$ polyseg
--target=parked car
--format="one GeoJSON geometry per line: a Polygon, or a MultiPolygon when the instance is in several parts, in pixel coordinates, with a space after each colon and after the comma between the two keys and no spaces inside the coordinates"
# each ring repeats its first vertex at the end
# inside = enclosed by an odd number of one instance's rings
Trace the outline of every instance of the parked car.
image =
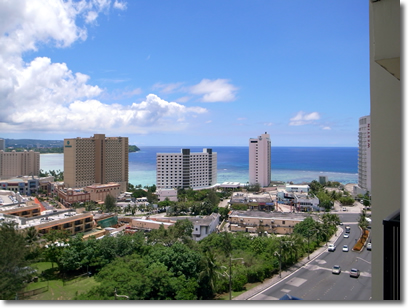
{"type": "Polygon", "coordinates": [[[354,268],[353,267],[350,271],[350,277],[353,277],[358,278],[360,275],[360,271],[358,269],[354,268]]]}
{"type": "Polygon", "coordinates": [[[332,273],[335,274],[340,274],[341,272],[341,267],[338,265],[334,265],[332,269],[332,273]]]}
{"type": "Polygon", "coordinates": [[[347,211],[346,207],[343,207],[343,211],[347,211]]]}
{"type": "Polygon", "coordinates": [[[335,251],[336,247],[334,244],[329,244],[328,247],[328,251],[335,251]]]}
{"type": "Polygon", "coordinates": [[[344,233],[343,237],[345,238],[349,238],[349,233],[344,233]]]}
{"type": "Polygon", "coordinates": [[[343,245],[343,249],[342,247],[343,252],[348,252],[349,250],[348,245],[343,245]]]}
{"type": "Polygon", "coordinates": [[[371,250],[371,242],[367,243],[367,247],[366,245],[367,250],[371,250]]]}

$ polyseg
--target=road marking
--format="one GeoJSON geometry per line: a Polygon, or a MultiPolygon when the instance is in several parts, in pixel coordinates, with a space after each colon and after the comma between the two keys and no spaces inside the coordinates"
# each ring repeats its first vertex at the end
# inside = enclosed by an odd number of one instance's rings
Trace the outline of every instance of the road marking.
{"type": "Polygon", "coordinates": [[[292,286],[298,287],[307,281],[306,279],[300,278],[294,278],[290,280],[285,284],[293,285],[292,286]]]}
{"type": "Polygon", "coordinates": [[[369,264],[370,264],[372,263],[359,257],[356,258],[359,259],[369,264]]]}

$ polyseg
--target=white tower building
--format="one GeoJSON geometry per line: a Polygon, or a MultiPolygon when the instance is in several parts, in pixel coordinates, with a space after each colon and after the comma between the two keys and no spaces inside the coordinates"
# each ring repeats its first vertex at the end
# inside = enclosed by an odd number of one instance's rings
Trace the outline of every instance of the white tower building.
{"type": "Polygon", "coordinates": [[[370,115],[368,116],[364,116],[359,119],[359,132],[358,134],[359,142],[358,171],[358,185],[360,189],[371,192],[371,130],[370,115]]]}
{"type": "Polygon", "coordinates": [[[212,149],[203,149],[203,153],[191,153],[189,149],[182,149],[180,153],[156,153],[156,185],[158,189],[162,188],[166,189],[173,188],[206,188],[215,185],[217,181],[217,153],[212,151],[212,149]]]}
{"type": "Polygon", "coordinates": [[[270,135],[266,132],[257,138],[249,138],[249,184],[253,185],[257,183],[262,187],[266,187],[269,186],[271,179],[271,146],[270,135]]]}

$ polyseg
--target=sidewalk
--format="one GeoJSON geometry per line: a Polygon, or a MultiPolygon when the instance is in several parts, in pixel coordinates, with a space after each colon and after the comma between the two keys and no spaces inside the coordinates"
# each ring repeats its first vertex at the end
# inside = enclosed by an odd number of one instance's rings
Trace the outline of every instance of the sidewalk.
{"type": "MultiPolygon", "coordinates": [[[[281,271],[281,279],[277,273],[274,277],[265,280],[262,284],[232,299],[233,300],[247,300],[262,291],[279,282],[296,271],[309,263],[319,256],[324,252],[327,251],[327,246],[323,245],[323,246],[319,248],[310,254],[310,261],[307,256],[297,263],[295,264],[285,271],[281,271]]],[[[337,233],[332,237],[328,243],[335,243],[340,236],[342,236],[343,230],[342,226],[338,226],[337,233]]]]}

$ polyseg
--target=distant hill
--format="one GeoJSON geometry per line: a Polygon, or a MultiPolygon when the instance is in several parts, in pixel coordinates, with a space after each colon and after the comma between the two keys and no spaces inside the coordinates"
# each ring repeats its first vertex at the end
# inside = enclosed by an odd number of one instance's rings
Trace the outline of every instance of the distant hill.
{"type": "Polygon", "coordinates": [[[62,147],[63,145],[63,140],[47,140],[27,139],[5,139],[5,145],[7,149],[7,147],[20,148],[45,148],[62,147]]]}
{"type": "MultiPolygon", "coordinates": [[[[6,151],[10,151],[14,150],[18,152],[21,151],[28,150],[26,151],[33,150],[42,153],[63,153],[63,140],[48,140],[26,139],[5,139],[5,143],[6,151]]],[[[135,152],[141,150],[135,145],[129,145],[129,152],[135,152]]]]}

